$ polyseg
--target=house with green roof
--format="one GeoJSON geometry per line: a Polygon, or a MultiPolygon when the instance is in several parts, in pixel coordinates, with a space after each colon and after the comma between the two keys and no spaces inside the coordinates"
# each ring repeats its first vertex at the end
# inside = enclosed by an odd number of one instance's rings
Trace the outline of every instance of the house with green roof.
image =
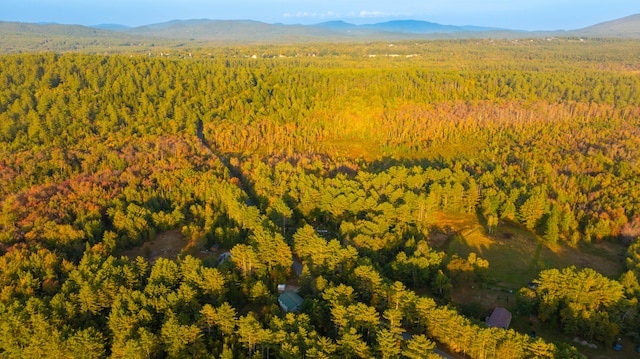
{"type": "Polygon", "coordinates": [[[278,296],[278,301],[281,308],[286,312],[293,312],[298,310],[302,304],[303,298],[295,292],[291,291],[287,291],[278,296]]]}

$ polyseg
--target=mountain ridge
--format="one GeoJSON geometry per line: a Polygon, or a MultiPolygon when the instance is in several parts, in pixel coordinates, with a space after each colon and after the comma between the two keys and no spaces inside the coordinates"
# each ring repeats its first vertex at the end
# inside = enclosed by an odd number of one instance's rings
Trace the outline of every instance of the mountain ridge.
{"type": "Polygon", "coordinates": [[[201,40],[218,40],[222,38],[233,38],[241,40],[251,40],[252,37],[261,38],[281,35],[285,36],[306,37],[329,37],[333,39],[342,38],[367,37],[380,37],[384,39],[391,37],[398,37],[410,35],[425,34],[450,33],[468,31],[469,27],[459,27],[414,20],[400,20],[380,23],[357,25],[342,21],[334,21],[308,25],[294,24],[272,24],[250,20],[218,20],[199,19],[195,20],[178,20],[132,28],[126,31],[127,33],[172,38],[182,38],[178,30],[185,30],[190,31],[191,38],[201,40]]]}
{"type": "Polygon", "coordinates": [[[587,35],[593,35],[611,37],[640,38],[640,14],[634,14],[625,17],[599,23],[583,28],[570,31],[571,32],[575,32],[587,35]]]}
{"type": "Polygon", "coordinates": [[[125,29],[121,32],[138,35],[142,34],[153,37],[182,38],[179,33],[171,33],[172,29],[186,29],[192,27],[197,39],[203,40],[232,39],[240,41],[250,41],[251,37],[243,32],[247,32],[259,39],[276,39],[281,34],[284,38],[313,40],[319,37],[327,37],[331,40],[342,39],[373,38],[378,37],[382,40],[404,38],[410,39],[421,38],[465,38],[490,37],[495,35],[511,37],[534,36],[575,36],[640,38],[640,13],[629,16],[599,23],[580,29],[548,31],[532,31],[473,25],[449,25],[421,20],[408,19],[358,25],[341,20],[335,20],[312,24],[273,24],[252,20],[219,20],[203,19],[175,20],[125,29]],[[207,35],[207,31],[219,36],[207,35]],[[247,29],[240,27],[245,25],[247,29]]]}
{"type": "Polygon", "coordinates": [[[138,43],[149,41],[195,41],[217,43],[288,43],[421,40],[479,38],[568,37],[583,37],[640,38],[640,13],[600,23],[580,29],[556,31],[528,31],[468,25],[446,25],[420,20],[396,20],[377,23],[357,25],[340,20],[335,20],[308,25],[296,24],[273,24],[252,20],[220,20],[202,19],[174,20],[134,27],[117,24],[103,24],[91,26],[44,23],[39,24],[31,23],[0,21],[0,52],[8,52],[42,50],[77,50],[78,46],[66,48],[64,39],[78,39],[85,41],[95,38],[108,45],[117,44],[138,43]],[[38,47],[40,43],[45,43],[54,38],[59,44],[59,48],[45,47],[38,47]],[[21,50],[18,41],[28,42],[28,46],[21,50]]]}
{"type": "Polygon", "coordinates": [[[510,29],[493,28],[468,25],[464,25],[460,26],[456,25],[445,25],[432,22],[417,20],[394,20],[380,23],[360,25],[359,26],[364,28],[379,29],[383,29],[389,31],[393,31],[411,33],[431,33],[444,32],[442,33],[465,31],[492,31],[496,30],[503,31],[515,31],[510,29]]]}

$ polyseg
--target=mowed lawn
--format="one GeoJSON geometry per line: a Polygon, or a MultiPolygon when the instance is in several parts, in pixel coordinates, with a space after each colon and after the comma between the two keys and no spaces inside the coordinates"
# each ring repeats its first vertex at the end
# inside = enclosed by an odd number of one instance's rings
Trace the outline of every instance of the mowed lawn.
{"type": "Polygon", "coordinates": [[[489,261],[489,280],[499,286],[516,291],[538,276],[541,270],[553,268],[563,268],[574,265],[578,269],[589,267],[613,279],[617,279],[624,270],[624,246],[608,242],[602,242],[587,244],[581,244],[576,249],[562,243],[554,246],[550,246],[543,242],[540,237],[520,226],[508,222],[500,224],[493,234],[489,235],[484,227],[475,215],[458,215],[440,214],[437,223],[439,227],[448,228],[454,233],[445,250],[449,254],[454,254],[466,258],[470,252],[474,252],[480,257],[489,261]]]}

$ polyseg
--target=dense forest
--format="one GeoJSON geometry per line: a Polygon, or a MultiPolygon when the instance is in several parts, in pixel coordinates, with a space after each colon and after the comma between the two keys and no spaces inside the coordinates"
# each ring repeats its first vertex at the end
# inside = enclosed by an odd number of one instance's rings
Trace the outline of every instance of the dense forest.
{"type": "Polygon", "coordinates": [[[181,50],[178,56],[155,53],[110,54],[53,53],[0,55],[0,357],[229,358],[438,358],[438,350],[469,358],[583,358],[586,348],[570,340],[577,336],[611,355],[613,342],[640,344],[640,41],[551,39],[509,41],[471,40],[343,45],[315,44],[181,50]],[[450,244],[466,240],[458,221],[477,224],[477,234],[490,241],[523,241],[542,250],[596,253],[608,245],[621,268],[602,274],[597,264],[583,259],[562,267],[547,263],[526,265],[529,274],[504,282],[484,250],[457,253],[450,244]],[[459,292],[497,289],[513,313],[515,329],[490,328],[483,322],[489,308],[459,298],[459,292]],[[286,312],[278,305],[279,283],[295,288],[304,301],[297,311],[286,312]],[[181,248],[156,252],[155,245],[172,234],[181,248]],[[520,321],[540,328],[536,336],[520,321]]]}

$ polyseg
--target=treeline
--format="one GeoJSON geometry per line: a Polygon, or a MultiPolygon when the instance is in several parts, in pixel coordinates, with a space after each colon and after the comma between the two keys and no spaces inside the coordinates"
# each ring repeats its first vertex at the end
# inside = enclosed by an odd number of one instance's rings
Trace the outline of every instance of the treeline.
{"type": "Polygon", "coordinates": [[[536,314],[540,320],[550,326],[560,328],[566,335],[583,337],[589,340],[606,344],[615,342],[619,338],[638,327],[638,317],[634,314],[637,309],[639,290],[638,281],[635,273],[631,270],[622,274],[618,280],[611,280],[589,268],[578,270],[574,267],[560,269],[551,269],[542,271],[537,279],[527,288],[523,288],[519,291],[517,310],[522,314],[536,314]]]}

